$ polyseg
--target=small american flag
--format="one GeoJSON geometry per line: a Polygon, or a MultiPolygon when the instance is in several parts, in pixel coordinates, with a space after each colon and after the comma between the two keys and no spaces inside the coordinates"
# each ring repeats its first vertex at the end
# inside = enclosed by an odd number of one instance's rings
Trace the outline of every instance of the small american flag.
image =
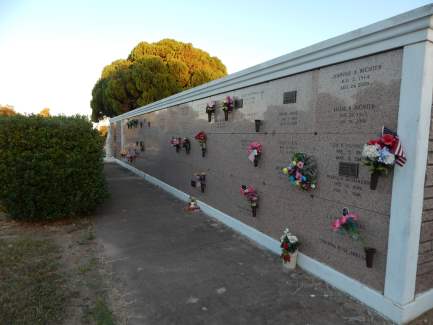
{"type": "Polygon", "coordinates": [[[399,165],[399,166],[403,166],[406,162],[406,156],[403,149],[397,133],[388,128],[384,126],[383,125],[382,132],[382,136],[386,134],[389,134],[394,136],[396,140],[395,145],[391,148],[391,152],[395,155],[395,163],[399,165]]]}

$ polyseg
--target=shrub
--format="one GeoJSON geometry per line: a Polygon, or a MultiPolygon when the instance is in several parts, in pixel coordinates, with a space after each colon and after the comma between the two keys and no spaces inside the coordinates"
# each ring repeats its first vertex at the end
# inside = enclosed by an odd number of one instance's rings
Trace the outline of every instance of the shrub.
{"type": "Polygon", "coordinates": [[[15,219],[28,220],[50,220],[68,216],[76,216],[90,213],[106,196],[106,187],[103,172],[103,140],[96,130],[92,129],[91,123],[84,117],[62,117],[18,116],[0,117],[0,204],[4,206],[11,217],[15,219]]]}

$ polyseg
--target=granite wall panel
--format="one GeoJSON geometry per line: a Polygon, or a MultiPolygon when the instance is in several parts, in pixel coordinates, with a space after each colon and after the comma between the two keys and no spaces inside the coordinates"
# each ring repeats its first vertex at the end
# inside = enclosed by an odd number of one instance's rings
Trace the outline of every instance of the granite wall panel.
{"type": "MultiPolygon", "coordinates": [[[[360,159],[363,144],[380,133],[382,124],[395,129],[397,125],[402,53],[399,49],[315,70],[176,106],[134,117],[144,125],[128,129],[124,120],[124,144],[133,147],[141,140],[146,147],[134,163],[136,167],[277,239],[288,226],[300,239],[302,252],[378,290],[383,292],[387,248],[392,179],[392,175],[380,178],[377,190],[373,191],[369,188],[370,177],[367,168],[361,164],[360,159]],[[289,184],[287,177],[281,173],[281,168],[287,165],[293,152],[305,152],[315,157],[318,165],[318,188],[312,192],[303,192],[289,184]],[[332,231],[331,222],[340,215],[344,206],[359,215],[365,240],[369,245],[377,249],[373,268],[366,269],[362,245],[332,231]],[[223,111],[219,108],[209,124],[205,111],[206,103],[212,100],[222,101],[227,95],[243,100],[243,107],[229,114],[229,121],[224,121],[223,111]],[[253,219],[248,202],[240,195],[240,184],[252,184],[260,195],[257,217],[253,219]],[[252,141],[263,143],[263,154],[257,168],[247,158],[247,146],[252,141]],[[178,154],[170,144],[171,136],[190,138],[192,145],[190,155],[181,150],[178,154]],[[194,172],[207,172],[207,186],[205,194],[189,185],[194,172]],[[343,162],[358,164],[359,172],[357,178],[339,175],[339,165],[343,162]],[[208,136],[206,157],[202,158],[200,146],[193,136],[200,131],[205,131],[208,136]],[[284,93],[296,91],[296,102],[285,104],[284,93]],[[254,124],[255,119],[263,120],[260,132],[256,134],[254,124]]],[[[432,247],[425,244],[426,251],[432,247]]],[[[117,135],[120,127],[116,124],[117,135]]]]}

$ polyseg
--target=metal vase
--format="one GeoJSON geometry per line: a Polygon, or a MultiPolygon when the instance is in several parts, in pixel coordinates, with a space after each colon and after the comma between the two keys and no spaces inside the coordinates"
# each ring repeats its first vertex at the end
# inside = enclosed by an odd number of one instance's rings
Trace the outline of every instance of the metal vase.
{"type": "Polygon", "coordinates": [[[366,256],[365,255],[366,261],[366,267],[368,268],[372,268],[373,264],[374,254],[375,256],[376,250],[377,249],[369,247],[365,247],[364,249],[366,256]]]}

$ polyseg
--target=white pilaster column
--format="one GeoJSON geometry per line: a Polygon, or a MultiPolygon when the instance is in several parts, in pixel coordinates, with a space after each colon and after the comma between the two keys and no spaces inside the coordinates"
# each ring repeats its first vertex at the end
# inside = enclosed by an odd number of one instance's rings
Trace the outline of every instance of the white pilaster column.
{"type": "Polygon", "coordinates": [[[108,131],[106,139],[105,147],[106,157],[108,158],[110,158],[114,155],[112,154],[113,138],[112,133],[113,131],[111,127],[111,123],[109,123],[108,127],[108,131]]]}
{"type": "Polygon", "coordinates": [[[402,77],[400,92],[400,101],[398,117],[398,133],[407,156],[407,162],[404,167],[395,166],[392,190],[388,247],[384,295],[398,305],[404,305],[414,300],[421,223],[423,204],[423,196],[428,148],[433,86],[433,44],[429,42],[421,42],[403,48],[402,77]]]}
{"type": "Polygon", "coordinates": [[[124,121],[122,120],[120,120],[120,140],[121,146],[120,150],[123,150],[124,148],[124,121]]]}

